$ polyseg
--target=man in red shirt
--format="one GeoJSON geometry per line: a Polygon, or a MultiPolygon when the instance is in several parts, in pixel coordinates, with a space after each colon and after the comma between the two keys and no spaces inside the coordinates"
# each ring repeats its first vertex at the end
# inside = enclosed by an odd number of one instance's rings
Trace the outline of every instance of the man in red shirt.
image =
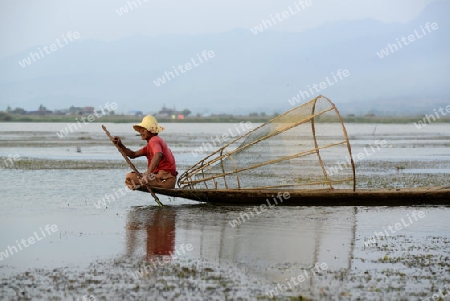
{"type": "Polygon", "coordinates": [[[124,146],[119,137],[114,137],[114,142],[123,149],[127,156],[133,159],[134,158],[142,156],[146,156],[148,161],[148,168],[141,178],[133,172],[127,173],[125,183],[131,190],[142,189],[144,185],[173,189],[175,185],[177,173],[175,160],[173,154],[164,141],[157,135],[164,130],[164,127],[158,125],[157,120],[152,116],[149,115],[144,117],[140,124],[136,124],[132,127],[141,134],[141,139],[147,141],[147,145],[136,151],[132,151],[124,146]]]}

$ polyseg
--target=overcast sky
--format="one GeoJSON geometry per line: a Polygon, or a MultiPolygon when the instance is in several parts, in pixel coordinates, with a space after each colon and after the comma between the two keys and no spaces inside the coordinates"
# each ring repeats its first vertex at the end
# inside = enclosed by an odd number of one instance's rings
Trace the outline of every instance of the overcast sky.
{"type": "MultiPolygon", "coordinates": [[[[69,31],[78,31],[83,39],[97,39],[109,41],[140,34],[151,36],[172,33],[185,33],[192,34],[218,32],[239,28],[249,29],[259,24],[262,20],[295,6],[300,0],[231,0],[224,1],[196,0],[185,1],[177,0],[138,0],[134,0],[138,7],[121,16],[115,11],[128,4],[126,0],[48,0],[32,1],[26,0],[0,1],[0,36],[1,42],[0,57],[4,57],[37,45],[48,45],[69,31]]],[[[417,17],[429,3],[437,0],[311,0],[312,5],[280,22],[274,30],[303,31],[331,21],[363,19],[369,18],[388,23],[393,22],[407,23],[417,17]]]]}

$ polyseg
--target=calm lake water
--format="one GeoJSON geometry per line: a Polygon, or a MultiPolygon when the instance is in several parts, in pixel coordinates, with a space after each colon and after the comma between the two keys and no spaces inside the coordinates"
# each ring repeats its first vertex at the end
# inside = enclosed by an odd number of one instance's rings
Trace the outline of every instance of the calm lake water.
{"type": "MultiPolygon", "coordinates": [[[[134,279],[131,274],[139,269],[113,265],[110,261],[130,260],[138,266],[177,252],[177,258],[171,258],[169,265],[180,265],[182,270],[209,262],[211,267],[195,273],[189,280],[199,291],[186,290],[186,280],[177,272],[169,272],[169,276],[177,278],[170,286],[181,294],[166,299],[219,300],[252,300],[268,298],[268,291],[280,286],[278,298],[285,296],[303,296],[318,300],[416,300],[431,296],[450,282],[450,207],[374,207],[275,207],[234,227],[231,222],[252,209],[247,207],[217,207],[181,199],[160,198],[167,207],[159,209],[149,194],[124,190],[124,176],[129,168],[81,170],[76,168],[63,169],[31,167],[24,168],[1,168],[0,173],[0,257],[1,296],[15,300],[20,292],[32,298],[80,300],[84,296],[93,296],[98,300],[121,300],[121,292],[127,292],[128,299],[133,299],[127,284],[134,281],[149,288],[135,291],[138,300],[166,291],[154,284],[163,279],[157,273],[148,279],[134,279]],[[49,271],[60,268],[66,273],[74,273],[81,284],[89,277],[89,265],[110,269],[118,278],[100,277],[100,283],[64,289],[53,287],[52,282],[43,280],[49,271]],[[19,251],[20,240],[42,235],[46,225],[57,225],[58,230],[19,251]],[[401,229],[370,244],[363,243],[397,223],[403,223],[401,229]],[[34,286],[21,278],[27,271],[40,281],[34,286]],[[296,285],[289,279],[308,273],[310,277],[296,285]],[[327,268],[311,276],[311,270],[317,264],[325,263],[327,268]],[[109,194],[111,202],[106,206],[95,205],[109,194]],[[420,210],[422,218],[416,218],[420,210]]],[[[412,124],[398,125],[348,124],[347,128],[354,153],[360,152],[376,140],[386,140],[389,146],[368,157],[357,171],[361,174],[360,189],[377,183],[390,184],[424,186],[431,185],[450,186],[450,124],[431,124],[419,130],[412,124]],[[406,167],[400,174],[396,168],[399,164],[406,167]]],[[[58,123],[0,123],[0,158],[3,163],[9,155],[19,155],[21,160],[35,161],[50,160],[56,164],[64,160],[82,161],[123,160],[104,133],[99,124],[89,124],[61,139],[55,134],[66,125],[58,123]]],[[[176,157],[180,172],[199,160],[191,152],[209,138],[225,133],[234,124],[168,124],[161,137],[166,140],[176,157]]],[[[136,149],[143,143],[134,135],[130,124],[106,124],[112,134],[124,137],[124,144],[136,149]]]]}

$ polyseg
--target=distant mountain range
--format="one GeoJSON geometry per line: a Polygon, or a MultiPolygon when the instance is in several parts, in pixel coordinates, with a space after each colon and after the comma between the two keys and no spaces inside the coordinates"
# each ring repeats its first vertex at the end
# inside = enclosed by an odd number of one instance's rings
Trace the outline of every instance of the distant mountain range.
{"type": "Polygon", "coordinates": [[[407,24],[386,24],[371,20],[333,22],[302,33],[279,32],[274,28],[255,35],[248,28],[213,34],[191,35],[165,35],[158,37],[135,36],[111,42],[84,40],[74,41],[33,62],[29,52],[37,53],[39,45],[0,61],[0,111],[8,106],[36,110],[41,103],[51,110],[71,106],[98,106],[110,101],[118,104],[118,113],[139,110],[148,113],[156,112],[164,105],[181,110],[188,107],[193,113],[223,113],[240,114],[250,112],[281,112],[292,107],[290,100],[297,96],[298,103],[322,93],[331,98],[343,113],[393,115],[425,114],[440,106],[450,105],[450,90],[448,82],[450,75],[450,21],[447,15],[450,10],[450,1],[432,2],[417,19],[407,24]],[[423,33],[427,22],[437,24],[439,28],[423,33]],[[416,35],[415,40],[407,45],[401,43],[401,38],[416,35]],[[348,70],[349,77],[336,77],[339,71],[348,70]],[[30,64],[22,61],[28,57],[30,64]],[[418,39],[415,31],[423,36],[418,39]]]}

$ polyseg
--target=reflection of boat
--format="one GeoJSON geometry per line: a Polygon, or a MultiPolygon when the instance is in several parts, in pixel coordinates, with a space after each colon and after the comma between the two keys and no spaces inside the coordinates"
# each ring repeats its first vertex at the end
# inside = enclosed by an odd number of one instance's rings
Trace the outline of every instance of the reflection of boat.
{"type": "Polygon", "coordinates": [[[450,187],[444,187],[411,188],[395,189],[366,189],[354,191],[337,189],[333,190],[282,190],[289,193],[289,199],[285,199],[281,202],[277,195],[281,190],[228,189],[220,189],[216,190],[208,189],[164,189],[155,187],[153,192],[174,197],[179,197],[202,202],[207,202],[219,205],[255,205],[266,204],[292,206],[401,206],[424,205],[450,205],[450,187]]]}
{"type": "MultiPolygon", "coordinates": [[[[352,254],[354,248],[356,219],[356,209],[351,207],[332,208],[328,207],[303,208],[299,207],[290,209],[274,208],[233,227],[230,222],[248,213],[248,209],[241,207],[220,207],[200,205],[181,205],[174,207],[157,208],[149,206],[130,212],[127,223],[137,225],[143,230],[152,223],[156,212],[158,221],[169,221],[176,216],[173,232],[166,232],[167,240],[172,240],[175,235],[175,250],[178,246],[191,244],[194,249],[184,254],[182,261],[188,262],[190,267],[198,267],[200,272],[206,272],[201,269],[203,262],[229,275],[247,275],[251,281],[256,280],[267,283],[285,283],[285,279],[303,274],[317,263],[327,263],[327,269],[332,271],[351,268],[352,254]]],[[[139,240],[134,243],[134,249],[147,248],[150,240],[152,244],[165,243],[162,235],[157,237],[154,232],[147,236],[147,231],[144,236],[148,240],[139,240]]],[[[294,289],[301,291],[322,281],[329,281],[325,278],[313,277],[294,289]]],[[[127,226],[127,238],[135,235],[127,226]]],[[[212,269],[208,268],[206,273],[211,273],[212,269]]],[[[244,276],[242,281],[246,281],[244,276]]]]}
{"type": "MultiPolygon", "coordinates": [[[[310,206],[396,206],[419,205],[450,205],[450,187],[405,188],[401,189],[368,189],[356,191],[355,165],[346,129],[335,105],[327,97],[319,96],[312,100],[282,114],[233,140],[196,163],[180,176],[178,183],[179,189],[170,190],[154,187],[154,192],[170,196],[223,205],[255,205],[273,203],[278,194],[289,193],[289,198],[277,203],[283,205],[310,206]]],[[[386,146],[382,141],[376,140],[369,147],[374,152],[386,146]]]]}

